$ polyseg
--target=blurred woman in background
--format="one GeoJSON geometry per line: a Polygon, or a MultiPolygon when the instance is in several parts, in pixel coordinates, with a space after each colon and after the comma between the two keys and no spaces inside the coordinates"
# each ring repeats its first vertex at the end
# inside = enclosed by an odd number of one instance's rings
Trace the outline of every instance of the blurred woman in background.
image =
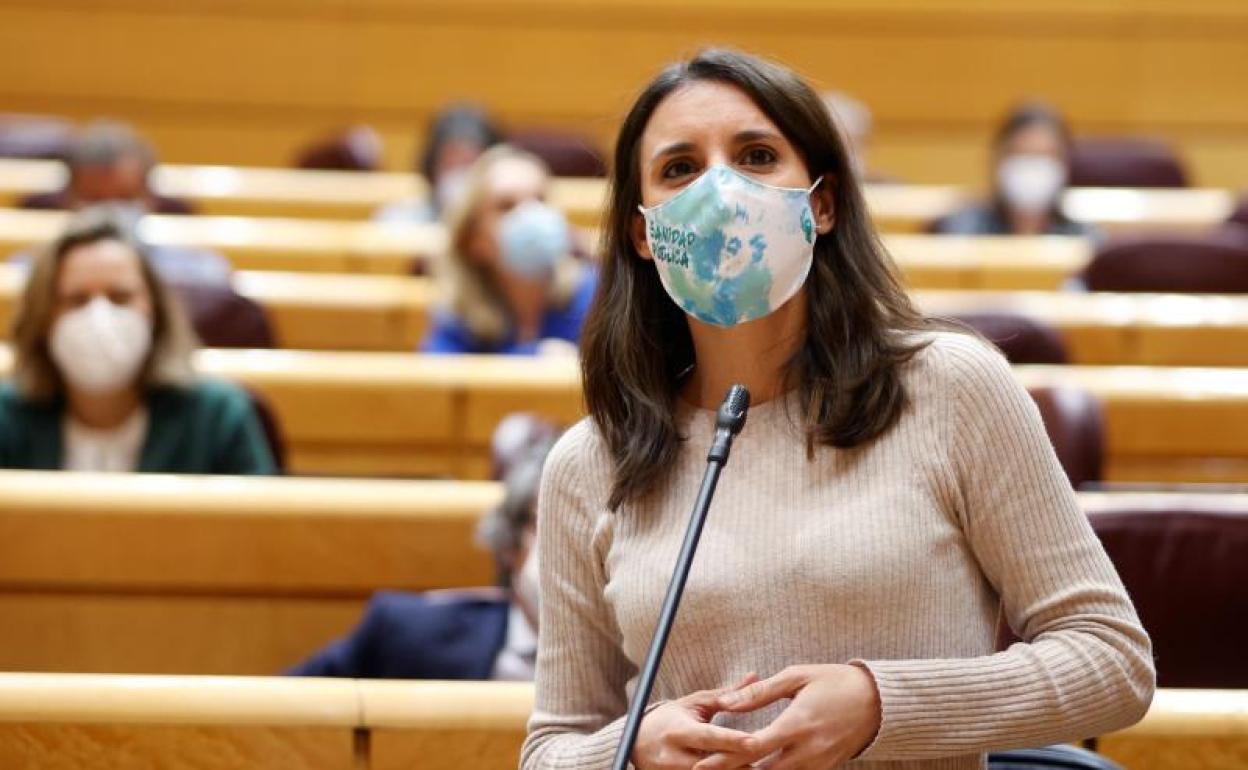
{"type": "Polygon", "coordinates": [[[188,322],[169,295],[139,245],[128,237],[126,226],[111,211],[87,210],[72,220],[63,234],[34,262],[13,329],[15,355],[12,382],[0,385],[0,468],[229,474],[269,474],[275,472],[275,463],[248,396],[234,385],[196,378],[190,361],[196,342],[188,322]]]}
{"type": "Polygon", "coordinates": [[[441,290],[441,306],[433,312],[432,327],[421,348],[427,352],[454,353],[536,353],[573,351],[596,284],[596,270],[572,256],[574,236],[564,215],[544,202],[551,177],[545,163],[535,156],[503,144],[486,152],[472,167],[462,192],[446,211],[444,219],[448,232],[448,246],[435,271],[441,290]]]}
{"type": "Polygon", "coordinates": [[[1009,113],[995,135],[992,146],[992,198],[985,204],[977,204],[945,217],[934,224],[933,231],[943,234],[972,235],[1095,235],[1094,229],[1085,224],[1071,220],[1062,213],[1060,203],[1067,186],[1072,141],[1070,131],[1059,113],[1044,104],[1030,103],[1017,107],[1009,113]]]}
{"type": "Polygon", "coordinates": [[[482,108],[470,105],[454,105],[443,110],[435,116],[430,126],[425,146],[419,157],[417,170],[428,184],[428,196],[423,198],[398,201],[381,208],[375,216],[375,220],[385,222],[416,223],[435,222],[464,187],[468,170],[476,159],[486,150],[503,141],[502,132],[482,108]]]}

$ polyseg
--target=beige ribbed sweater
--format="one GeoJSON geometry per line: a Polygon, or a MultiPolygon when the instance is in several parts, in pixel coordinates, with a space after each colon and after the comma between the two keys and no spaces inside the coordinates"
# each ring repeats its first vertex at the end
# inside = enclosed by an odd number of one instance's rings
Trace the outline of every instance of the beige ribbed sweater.
{"type": "MultiPolygon", "coordinates": [[[[1155,687],[1150,644],[1118,577],[1089,525],[1048,443],[1038,412],[999,354],[969,336],[941,333],[905,369],[911,403],[896,426],[871,444],[853,450],[819,449],[812,461],[782,399],[753,407],[719,484],[656,685],[655,701],[731,684],[752,670],[765,677],[793,664],[863,661],[875,678],[882,700],[882,724],[875,741],[859,758],[863,767],[976,769],[986,750],[1073,740],[1118,729],[1141,718],[1155,687]],[[993,654],[1000,608],[1025,642],[993,654]]],[[[607,768],[619,737],[632,681],[645,654],[703,470],[714,423],[714,413],[682,406],[679,415],[687,440],[666,486],[646,502],[609,513],[605,505],[612,468],[602,440],[588,419],[570,429],[548,458],[538,506],[542,601],[535,709],[522,755],[521,768],[607,768]]],[[[773,719],[782,704],[748,716],[717,716],[717,723],[753,731],[773,719]]]]}

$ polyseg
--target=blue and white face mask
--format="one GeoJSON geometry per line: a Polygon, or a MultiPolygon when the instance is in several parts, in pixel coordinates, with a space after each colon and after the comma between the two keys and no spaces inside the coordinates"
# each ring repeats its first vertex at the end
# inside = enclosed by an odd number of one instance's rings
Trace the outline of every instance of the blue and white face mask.
{"type": "Polygon", "coordinates": [[[639,207],[645,219],[647,240],[665,290],[686,313],[706,323],[727,327],[765,317],[791,299],[803,285],[811,267],[816,234],[810,196],[820,179],[807,189],[774,187],[757,181],[726,166],[717,163],[670,200],[650,208],[639,207]]]}
{"type": "Polygon", "coordinates": [[[513,271],[525,277],[538,278],[546,276],[559,260],[570,252],[571,244],[571,234],[567,221],[561,212],[540,201],[532,200],[520,204],[502,218],[499,225],[499,243],[504,264],[513,271]]]}

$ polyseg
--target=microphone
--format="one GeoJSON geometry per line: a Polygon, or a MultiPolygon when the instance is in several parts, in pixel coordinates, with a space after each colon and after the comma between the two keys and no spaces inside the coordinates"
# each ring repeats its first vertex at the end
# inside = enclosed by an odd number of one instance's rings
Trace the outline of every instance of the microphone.
{"type": "Polygon", "coordinates": [[[744,426],[750,399],[748,389],[735,383],[729,389],[717,413],[715,434],[707,457],[707,466],[660,613],[658,622],[631,701],[624,728],[612,765],[612,770],[627,770],[638,734],[643,714],[652,692],[654,682],[676,614],[720,473],[727,461],[733,440],[744,426]]]}

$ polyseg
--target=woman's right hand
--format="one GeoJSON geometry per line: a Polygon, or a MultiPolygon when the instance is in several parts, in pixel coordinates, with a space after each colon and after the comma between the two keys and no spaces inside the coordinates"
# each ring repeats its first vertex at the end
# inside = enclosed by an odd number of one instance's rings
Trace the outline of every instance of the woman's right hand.
{"type": "Polygon", "coordinates": [[[711,720],[719,710],[718,701],[723,695],[750,685],[758,681],[757,675],[751,674],[735,686],[713,690],[700,691],[655,707],[643,717],[632,755],[632,764],[639,770],[687,770],[706,756],[720,752],[731,754],[750,754],[755,741],[752,734],[711,724],[711,720]]]}

